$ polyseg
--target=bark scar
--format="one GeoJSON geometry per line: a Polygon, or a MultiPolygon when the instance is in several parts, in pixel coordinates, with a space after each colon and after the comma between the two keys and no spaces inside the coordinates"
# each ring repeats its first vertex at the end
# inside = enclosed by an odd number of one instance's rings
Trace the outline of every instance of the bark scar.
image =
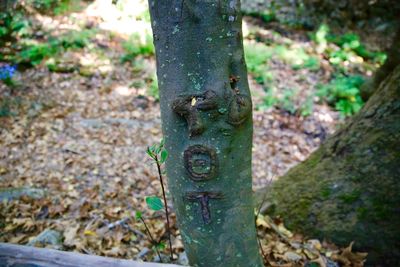
{"type": "Polygon", "coordinates": [[[237,126],[243,123],[248,118],[251,113],[252,108],[251,99],[249,96],[241,94],[239,89],[237,85],[241,77],[232,75],[229,78],[230,85],[233,92],[233,98],[229,105],[229,110],[227,122],[230,124],[237,126]]]}

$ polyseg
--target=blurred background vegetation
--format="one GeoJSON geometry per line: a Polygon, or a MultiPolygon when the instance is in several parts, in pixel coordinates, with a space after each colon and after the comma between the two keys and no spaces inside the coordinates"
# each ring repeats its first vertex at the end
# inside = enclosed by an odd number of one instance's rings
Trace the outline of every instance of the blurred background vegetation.
{"type": "MultiPolygon", "coordinates": [[[[294,115],[307,116],[311,114],[315,103],[327,103],[344,117],[354,114],[362,107],[363,101],[360,96],[360,87],[386,59],[385,50],[388,46],[394,30],[397,26],[396,15],[400,10],[398,2],[389,0],[363,1],[346,0],[334,1],[305,0],[299,1],[278,1],[244,0],[242,4],[243,11],[246,16],[244,25],[246,58],[249,71],[255,82],[263,88],[262,101],[257,103],[257,108],[264,109],[275,107],[294,115]],[[278,78],[275,70],[281,64],[295,72],[299,79],[307,79],[313,77],[317,80],[305,85],[313,87],[304,89],[304,85],[289,85],[278,78]]],[[[153,60],[154,52],[148,14],[145,1],[113,1],[113,12],[103,15],[102,21],[79,21],[78,17],[69,17],[70,27],[60,27],[56,20],[83,10],[92,4],[92,1],[61,0],[43,0],[3,1],[0,16],[0,61],[2,65],[16,66],[21,76],[27,68],[47,67],[50,72],[73,73],[90,77],[95,69],[106,75],[110,65],[114,68],[128,64],[137,79],[133,79],[131,87],[146,87],[146,94],[158,100],[157,82],[153,66],[150,71],[146,70],[153,60]],[[95,59],[87,60],[74,61],[70,56],[77,53],[92,54],[95,59]],[[111,49],[121,52],[118,61],[109,58],[111,49]],[[109,47],[108,41],[114,42],[118,47],[109,47]],[[100,25],[111,22],[108,28],[100,25]],[[129,20],[140,22],[129,25],[129,20]],[[104,42],[99,41],[99,36],[103,36],[104,42]]],[[[2,95],[1,116],[11,115],[10,106],[15,106],[16,102],[2,95]]],[[[13,88],[17,85],[8,79],[7,84],[13,88]]],[[[97,1],[104,6],[109,1],[97,1]]]]}

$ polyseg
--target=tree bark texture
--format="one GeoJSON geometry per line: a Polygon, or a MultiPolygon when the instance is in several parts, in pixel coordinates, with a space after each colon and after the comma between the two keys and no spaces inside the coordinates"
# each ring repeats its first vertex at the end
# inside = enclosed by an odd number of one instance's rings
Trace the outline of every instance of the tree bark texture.
{"type": "Polygon", "coordinates": [[[398,66],[381,84],[362,110],[344,127],[335,134],[319,149],[315,152],[304,162],[295,167],[282,177],[267,191],[269,201],[275,204],[274,214],[283,216],[289,227],[296,230],[301,229],[308,236],[315,236],[321,238],[327,238],[342,246],[347,245],[354,240],[356,249],[368,252],[367,266],[400,266],[400,81],[400,66],[398,66]]]}
{"type": "Polygon", "coordinates": [[[240,0],[149,0],[149,4],[155,43],[163,131],[169,156],[166,165],[169,188],[177,215],[179,228],[190,263],[194,266],[263,266],[257,246],[251,185],[252,107],[243,52],[240,7],[240,0]]]}

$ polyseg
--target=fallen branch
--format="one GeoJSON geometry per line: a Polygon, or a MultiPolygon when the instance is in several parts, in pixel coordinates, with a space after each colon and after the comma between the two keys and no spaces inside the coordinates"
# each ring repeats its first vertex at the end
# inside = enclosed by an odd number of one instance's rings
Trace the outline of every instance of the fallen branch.
{"type": "Polygon", "coordinates": [[[180,267],[177,265],[169,264],[149,263],[105,257],[81,254],[72,252],[59,251],[51,249],[39,248],[17,245],[12,244],[0,243],[0,267],[13,266],[28,266],[28,264],[42,267],[89,267],[107,267],[111,266],[116,267],[180,267]]]}

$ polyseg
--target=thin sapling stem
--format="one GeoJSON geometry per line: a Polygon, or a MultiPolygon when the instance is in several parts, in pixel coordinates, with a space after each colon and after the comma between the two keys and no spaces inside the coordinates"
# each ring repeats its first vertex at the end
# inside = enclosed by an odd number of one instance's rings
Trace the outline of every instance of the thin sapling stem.
{"type": "Polygon", "coordinates": [[[169,213],[167,203],[165,190],[164,186],[163,179],[160,162],[159,161],[157,154],[155,155],[155,159],[157,166],[160,182],[162,190],[164,204],[166,216],[167,224],[167,229],[169,242],[170,250],[170,260],[173,261],[173,253],[172,248],[171,233],[170,228],[169,213]]]}
{"type": "Polygon", "coordinates": [[[140,217],[140,219],[144,225],[147,232],[149,236],[152,243],[155,247],[156,252],[159,258],[161,263],[163,263],[161,256],[157,247],[157,246],[159,243],[155,241],[155,240],[152,235],[147,225],[142,217],[140,217]]]}

